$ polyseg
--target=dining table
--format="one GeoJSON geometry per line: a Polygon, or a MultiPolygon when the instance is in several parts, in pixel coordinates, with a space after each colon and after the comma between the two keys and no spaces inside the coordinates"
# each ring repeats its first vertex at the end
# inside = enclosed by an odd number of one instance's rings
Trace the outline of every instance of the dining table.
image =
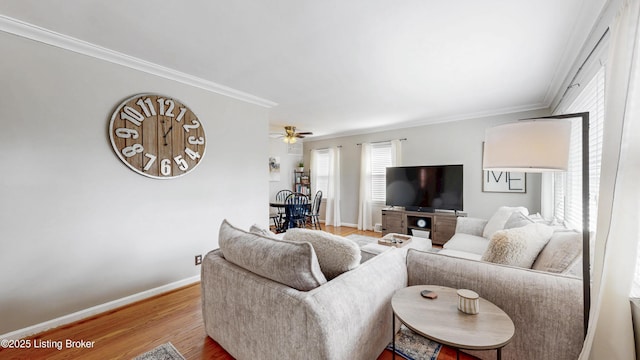
{"type": "MultiPolygon", "coordinates": [[[[296,221],[291,217],[287,216],[284,222],[280,222],[280,221],[276,223],[276,232],[283,232],[289,228],[293,228],[297,227],[296,221]]],[[[290,209],[297,204],[289,204],[284,201],[270,201],[269,204],[272,207],[285,210],[284,213],[285,214],[291,213],[290,209]]],[[[311,204],[304,204],[305,208],[310,209],[311,204]]]]}

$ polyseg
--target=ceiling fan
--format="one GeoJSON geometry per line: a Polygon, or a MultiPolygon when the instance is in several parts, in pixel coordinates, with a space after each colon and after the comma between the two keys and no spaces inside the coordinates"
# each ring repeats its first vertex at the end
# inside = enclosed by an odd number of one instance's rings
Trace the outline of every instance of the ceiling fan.
{"type": "Polygon", "coordinates": [[[285,132],[286,133],[282,134],[277,134],[277,137],[282,137],[284,142],[290,144],[296,143],[298,138],[303,138],[308,135],[313,135],[313,133],[311,132],[296,132],[296,127],[294,126],[284,126],[285,132]]]}

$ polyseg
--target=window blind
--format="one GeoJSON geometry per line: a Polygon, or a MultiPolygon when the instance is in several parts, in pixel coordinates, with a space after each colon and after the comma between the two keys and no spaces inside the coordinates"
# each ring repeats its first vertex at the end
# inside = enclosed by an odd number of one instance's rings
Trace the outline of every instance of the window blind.
{"type": "MultiPolygon", "coordinates": [[[[590,222],[589,227],[590,231],[595,231],[598,200],[604,117],[604,101],[605,69],[603,65],[580,93],[562,113],[590,112],[589,137],[589,175],[590,185],[589,194],[590,222]]],[[[577,121],[573,121],[570,150],[569,168],[567,172],[554,174],[554,215],[559,221],[563,221],[569,228],[582,229],[582,191],[581,187],[582,163],[581,124],[577,121]]]]}
{"type": "Polygon", "coordinates": [[[311,184],[314,186],[314,193],[318,191],[318,190],[322,191],[325,196],[329,193],[327,192],[329,180],[329,152],[327,148],[322,150],[317,150],[315,159],[314,168],[315,184],[311,184]]]}
{"type": "Polygon", "coordinates": [[[380,202],[384,203],[386,200],[386,168],[392,166],[392,147],[391,142],[372,143],[371,150],[371,198],[373,202],[380,202]]]}

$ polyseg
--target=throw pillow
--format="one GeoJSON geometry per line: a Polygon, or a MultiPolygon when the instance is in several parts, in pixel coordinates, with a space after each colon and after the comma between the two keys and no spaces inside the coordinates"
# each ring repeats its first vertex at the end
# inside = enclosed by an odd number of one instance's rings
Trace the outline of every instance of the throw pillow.
{"type": "Polygon", "coordinates": [[[496,263],[527,268],[531,268],[538,255],[547,243],[554,232],[551,227],[541,224],[534,223],[518,228],[497,231],[492,237],[486,251],[480,260],[496,263]]]}
{"type": "Polygon", "coordinates": [[[228,261],[262,277],[278,282],[301,291],[309,291],[327,282],[321,270],[315,253],[312,246],[307,243],[292,242],[266,237],[235,228],[224,219],[219,232],[219,245],[224,257],[228,261]]]}
{"type": "Polygon", "coordinates": [[[514,211],[519,211],[523,213],[523,214],[528,215],[528,209],[524,207],[508,207],[504,206],[499,208],[496,212],[488,221],[483,231],[483,237],[490,239],[495,232],[504,229],[505,224],[514,211]]]}
{"type": "Polygon", "coordinates": [[[249,232],[267,237],[274,237],[278,234],[276,234],[267,229],[263,228],[256,224],[254,224],[250,227],[249,232]]]}
{"type": "Polygon", "coordinates": [[[509,229],[521,227],[534,223],[534,221],[529,217],[525,215],[522,212],[518,211],[514,211],[504,225],[504,229],[509,229]]]}
{"type": "Polygon", "coordinates": [[[290,241],[301,242],[307,242],[312,245],[318,258],[321,270],[327,279],[332,279],[347,271],[354,269],[360,264],[361,258],[361,254],[359,246],[353,241],[349,239],[322,231],[298,228],[288,229],[283,239],[290,241]]]}
{"type": "Polygon", "coordinates": [[[558,273],[567,273],[571,270],[571,266],[582,256],[582,233],[575,231],[555,231],[548,243],[540,253],[532,267],[532,269],[543,271],[558,273]]]}

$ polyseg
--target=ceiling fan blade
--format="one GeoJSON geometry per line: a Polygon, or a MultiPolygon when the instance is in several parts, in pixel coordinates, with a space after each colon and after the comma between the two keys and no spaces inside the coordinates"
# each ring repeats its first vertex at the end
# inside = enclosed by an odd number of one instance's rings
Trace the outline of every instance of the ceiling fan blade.
{"type": "Polygon", "coordinates": [[[284,134],[280,133],[270,133],[269,136],[271,138],[280,138],[285,136],[284,134]]]}
{"type": "Polygon", "coordinates": [[[298,133],[294,135],[296,136],[294,137],[301,138],[305,138],[305,135],[302,135],[298,133]]]}
{"type": "Polygon", "coordinates": [[[303,135],[313,135],[313,133],[311,132],[299,132],[296,134],[303,135]]]}

